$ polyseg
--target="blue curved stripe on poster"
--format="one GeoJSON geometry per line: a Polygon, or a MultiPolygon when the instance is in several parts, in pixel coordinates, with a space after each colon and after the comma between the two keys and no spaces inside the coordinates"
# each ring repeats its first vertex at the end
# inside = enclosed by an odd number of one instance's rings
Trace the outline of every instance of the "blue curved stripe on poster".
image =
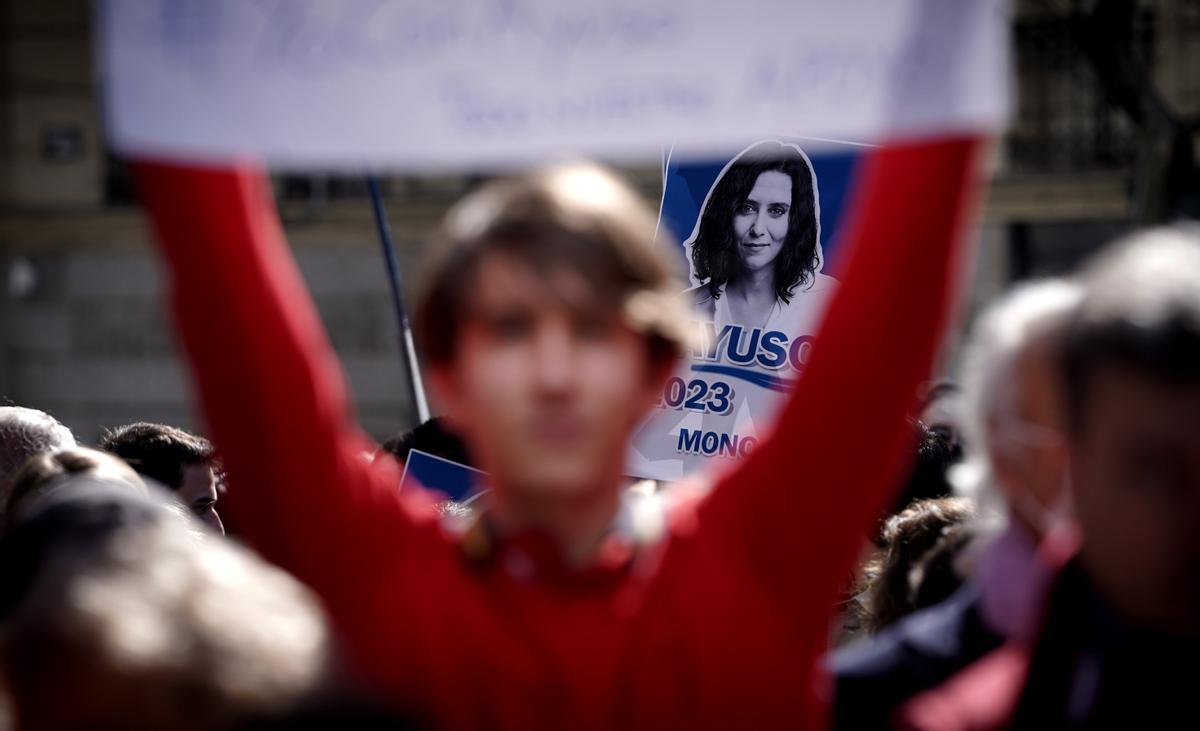
{"type": "Polygon", "coordinates": [[[781,378],[752,369],[733,366],[717,365],[693,365],[691,369],[696,372],[712,373],[740,379],[761,387],[782,393],[789,393],[792,388],[792,382],[781,378]]]}

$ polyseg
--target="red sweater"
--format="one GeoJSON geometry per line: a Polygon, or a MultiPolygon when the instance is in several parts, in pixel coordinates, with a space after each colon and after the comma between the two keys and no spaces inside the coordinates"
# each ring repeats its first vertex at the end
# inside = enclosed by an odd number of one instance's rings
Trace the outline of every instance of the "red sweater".
{"type": "Polygon", "coordinates": [[[631,561],[602,561],[592,570],[576,574],[557,567],[552,552],[529,537],[504,544],[493,561],[471,562],[438,524],[419,491],[399,496],[394,466],[370,467],[359,455],[374,446],[353,424],[340,371],[287,247],[264,179],[257,169],[204,169],[146,162],[138,168],[139,187],[170,266],[177,322],[198,384],[205,416],[228,470],[235,518],[262,554],[298,575],[322,596],[357,672],[373,687],[441,728],[749,728],[821,726],[824,707],[814,683],[839,585],[852,568],[864,530],[883,504],[910,447],[904,420],[919,382],[928,376],[945,316],[977,139],[885,147],[871,155],[846,241],[847,265],[810,362],[771,439],[714,481],[711,492],[673,507],[663,541],[631,561]]]}

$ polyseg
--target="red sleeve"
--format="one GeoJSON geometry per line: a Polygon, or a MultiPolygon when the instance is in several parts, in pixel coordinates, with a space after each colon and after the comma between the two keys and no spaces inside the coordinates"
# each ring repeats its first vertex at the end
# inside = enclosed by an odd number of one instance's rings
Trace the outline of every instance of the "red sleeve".
{"type": "MultiPolygon", "coordinates": [[[[884,505],[904,463],[910,437],[904,418],[912,409],[918,384],[928,378],[949,308],[951,282],[957,270],[957,241],[973,188],[970,182],[979,139],[965,139],[888,146],[873,153],[866,163],[845,242],[847,250],[842,282],[824,318],[810,361],[772,434],[755,452],[722,478],[698,510],[702,525],[733,551],[746,549],[751,572],[760,571],[769,587],[797,605],[828,611],[837,586],[855,561],[865,527],[884,505]]],[[[816,616],[812,625],[824,629],[816,616]]]]}
{"type": "Polygon", "coordinates": [[[385,545],[393,552],[411,531],[413,519],[397,498],[398,474],[391,464],[372,467],[362,457],[375,446],[352,425],[343,381],[336,359],[284,239],[264,174],[253,168],[211,169],[142,162],[135,167],[140,199],[151,219],[169,268],[176,322],[193,371],[206,421],[230,478],[229,502],[237,525],[263,554],[307,582],[323,595],[336,616],[342,608],[353,615],[354,607],[337,607],[338,600],[352,601],[385,545]]]}

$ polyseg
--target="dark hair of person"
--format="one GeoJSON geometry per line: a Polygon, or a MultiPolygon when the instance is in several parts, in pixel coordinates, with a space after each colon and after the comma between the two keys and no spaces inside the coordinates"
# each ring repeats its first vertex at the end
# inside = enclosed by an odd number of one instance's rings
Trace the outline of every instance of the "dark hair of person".
{"type": "Polygon", "coordinates": [[[918,501],[947,497],[954,493],[948,478],[949,469],[962,458],[962,447],[943,430],[933,429],[916,420],[912,425],[915,444],[915,459],[889,514],[896,514],[918,501]]]}
{"type": "Polygon", "coordinates": [[[941,541],[951,527],[967,522],[976,515],[972,502],[964,498],[948,497],[917,502],[887,520],[882,531],[883,555],[868,561],[861,572],[858,599],[861,626],[869,633],[877,632],[916,610],[913,570],[921,559],[941,541]]]}
{"type": "Polygon", "coordinates": [[[923,385],[922,392],[920,396],[920,403],[922,407],[927,406],[944,396],[961,394],[962,390],[956,381],[947,378],[943,378],[935,381],[929,382],[923,385]]]}
{"type": "Polygon", "coordinates": [[[101,438],[98,447],[122,458],[140,474],[151,478],[171,489],[178,489],[182,486],[185,468],[194,465],[212,463],[215,458],[213,446],[208,440],[178,428],[166,425],[142,422],[116,427],[101,438]]]}
{"type": "Polygon", "coordinates": [[[1078,432],[1086,423],[1089,383],[1097,368],[1107,365],[1118,366],[1159,381],[1174,384],[1200,384],[1200,225],[1189,224],[1148,230],[1135,234],[1100,256],[1083,274],[1084,298],[1068,328],[1062,352],[1065,375],[1069,426],[1078,432]]]}
{"type": "Polygon", "coordinates": [[[972,527],[964,522],[946,528],[936,542],[919,560],[912,573],[910,590],[912,598],[913,611],[917,611],[938,604],[947,599],[960,588],[965,579],[958,567],[959,558],[976,537],[972,527]]]}
{"type": "Polygon", "coordinates": [[[470,467],[474,466],[461,439],[446,427],[445,420],[441,417],[434,417],[412,429],[394,436],[383,443],[375,455],[376,460],[383,453],[391,454],[401,465],[406,463],[410,451],[414,449],[470,467]]]}
{"type": "Polygon", "coordinates": [[[818,251],[818,224],[814,173],[807,159],[793,146],[774,141],[762,141],[750,147],[733,160],[713,186],[701,212],[698,230],[692,243],[691,255],[695,276],[704,282],[710,296],[717,300],[722,287],[742,276],[742,266],[733,232],[734,216],[746,200],[760,175],[769,171],[783,172],[792,180],[792,199],[789,211],[788,234],[774,263],[776,296],[781,301],[788,304],[796,287],[811,282],[820,262],[818,251]]]}

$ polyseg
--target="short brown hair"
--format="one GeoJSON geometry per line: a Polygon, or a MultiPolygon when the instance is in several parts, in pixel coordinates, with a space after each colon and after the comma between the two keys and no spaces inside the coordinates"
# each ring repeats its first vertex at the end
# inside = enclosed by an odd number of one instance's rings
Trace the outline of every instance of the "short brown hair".
{"type": "Polygon", "coordinates": [[[426,361],[436,364],[449,362],[455,354],[457,335],[480,262],[492,252],[510,257],[542,276],[564,268],[582,275],[602,303],[620,312],[626,323],[649,338],[654,358],[674,357],[683,351],[686,340],[686,311],[678,293],[682,292],[672,259],[655,244],[656,218],[640,197],[614,174],[595,165],[578,163],[553,167],[514,178],[489,183],[457,204],[445,217],[428,264],[415,311],[415,328],[426,361]]]}
{"type": "Polygon", "coordinates": [[[104,434],[98,445],[99,449],[116,455],[126,462],[141,475],[152,478],[171,490],[178,490],[183,484],[185,467],[201,464],[211,464],[215,458],[213,446],[208,440],[179,428],[155,423],[137,422],[117,427],[104,434]]]}

